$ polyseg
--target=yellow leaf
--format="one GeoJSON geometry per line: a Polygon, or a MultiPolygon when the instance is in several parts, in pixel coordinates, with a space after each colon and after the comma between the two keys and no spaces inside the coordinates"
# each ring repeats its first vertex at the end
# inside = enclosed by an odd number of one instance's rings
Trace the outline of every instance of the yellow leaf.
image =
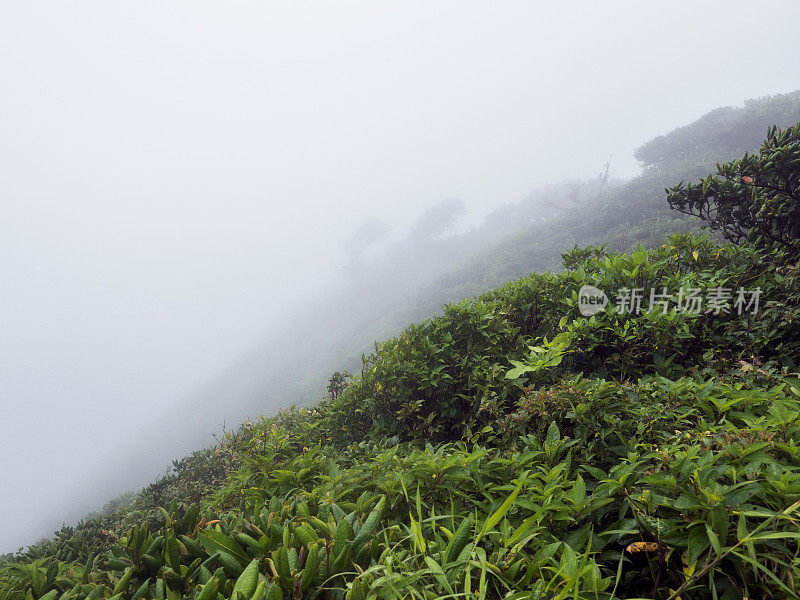
{"type": "Polygon", "coordinates": [[[691,565],[688,565],[687,554],[684,552],[682,556],[682,560],[684,564],[683,571],[687,579],[691,577],[694,573],[696,568],[697,563],[696,559],[691,565]]]}
{"type": "Polygon", "coordinates": [[[692,254],[696,262],[698,260],[699,256],[699,252],[694,250],[692,254]]]}

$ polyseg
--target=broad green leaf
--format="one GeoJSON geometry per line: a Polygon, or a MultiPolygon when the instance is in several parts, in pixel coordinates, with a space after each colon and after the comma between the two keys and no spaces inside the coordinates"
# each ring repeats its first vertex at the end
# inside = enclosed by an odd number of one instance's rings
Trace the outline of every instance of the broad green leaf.
{"type": "Polygon", "coordinates": [[[250,559],[237,542],[222,533],[212,530],[200,530],[198,533],[198,539],[209,555],[218,551],[222,551],[226,552],[235,558],[244,565],[250,562],[250,559]]]}

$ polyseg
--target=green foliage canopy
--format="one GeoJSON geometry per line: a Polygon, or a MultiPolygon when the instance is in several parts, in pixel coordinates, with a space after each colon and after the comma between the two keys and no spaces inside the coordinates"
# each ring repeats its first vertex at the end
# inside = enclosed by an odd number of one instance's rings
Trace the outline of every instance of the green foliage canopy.
{"type": "Polygon", "coordinates": [[[694,184],[681,183],[667,190],[669,205],[678,211],[703,218],[715,229],[719,230],[729,239],[737,243],[747,241],[756,245],[786,251],[790,259],[800,255],[800,124],[783,129],[771,127],[766,139],[757,154],[745,154],[742,158],[717,166],[717,172],[694,184]]]}

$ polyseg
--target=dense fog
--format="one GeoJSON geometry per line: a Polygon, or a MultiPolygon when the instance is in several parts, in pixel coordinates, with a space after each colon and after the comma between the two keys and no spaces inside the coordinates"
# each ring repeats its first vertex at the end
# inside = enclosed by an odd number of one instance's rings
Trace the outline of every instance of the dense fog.
{"type": "Polygon", "coordinates": [[[605,3],[359,2],[266,3],[140,2],[129,4],[88,1],[76,4],[5,3],[0,9],[0,392],[4,438],[1,554],[34,542],[66,522],[76,521],[112,497],[152,482],[176,460],[244,420],[318,399],[332,370],[354,369],[373,343],[472,289],[453,287],[452,297],[424,292],[431,283],[511,233],[552,220],[641,173],[633,149],[718,107],[800,88],[796,27],[800,6],[790,1],[759,5],[759,23],[750,18],[751,3],[605,3]]]}

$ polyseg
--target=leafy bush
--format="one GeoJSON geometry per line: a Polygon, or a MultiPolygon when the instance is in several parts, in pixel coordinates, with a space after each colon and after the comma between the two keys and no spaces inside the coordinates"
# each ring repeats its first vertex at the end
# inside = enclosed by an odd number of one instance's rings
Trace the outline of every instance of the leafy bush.
{"type": "Polygon", "coordinates": [[[686,185],[682,183],[668,190],[668,203],[676,210],[705,219],[711,227],[720,230],[729,239],[737,243],[747,241],[757,246],[770,248],[778,252],[787,252],[790,260],[800,256],[800,124],[785,129],[771,128],[757,155],[745,154],[742,158],[717,166],[717,174],[708,176],[699,183],[686,185]]]}

